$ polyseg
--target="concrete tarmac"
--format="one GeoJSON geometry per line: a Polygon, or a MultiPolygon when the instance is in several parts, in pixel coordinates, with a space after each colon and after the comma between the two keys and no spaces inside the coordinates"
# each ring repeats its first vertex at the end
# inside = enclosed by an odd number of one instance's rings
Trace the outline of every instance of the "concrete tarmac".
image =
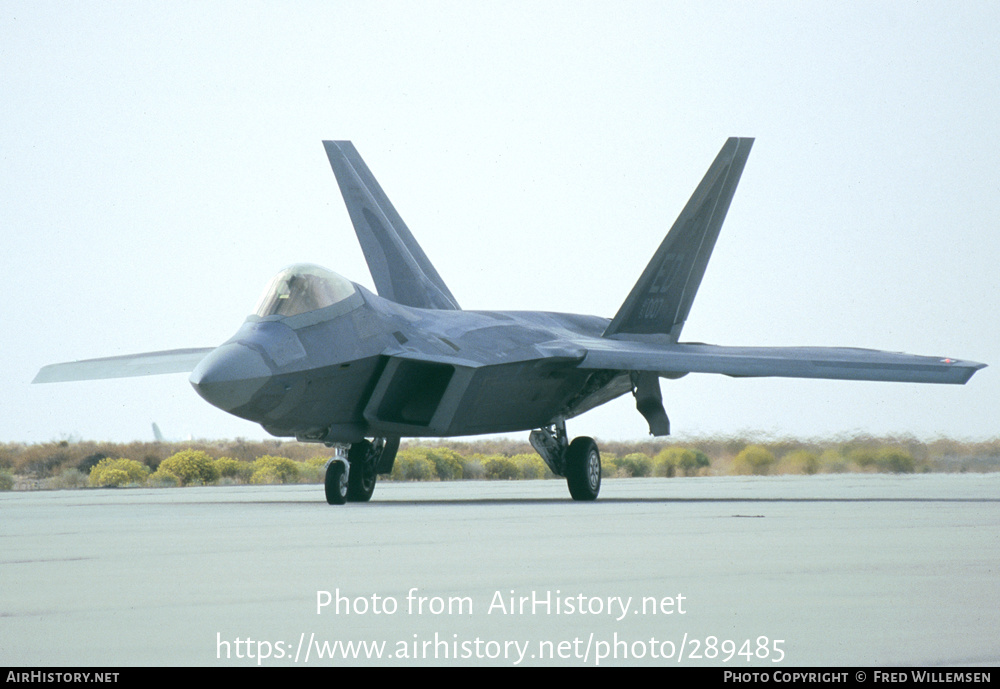
{"type": "Polygon", "coordinates": [[[316,485],[0,493],[0,663],[8,666],[259,665],[275,667],[310,665],[713,665],[742,670],[814,665],[997,665],[1000,661],[1000,474],[606,479],[597,503],[573,503],[563,481],[379,483],[372,503],[330,507],[316,485]]]}

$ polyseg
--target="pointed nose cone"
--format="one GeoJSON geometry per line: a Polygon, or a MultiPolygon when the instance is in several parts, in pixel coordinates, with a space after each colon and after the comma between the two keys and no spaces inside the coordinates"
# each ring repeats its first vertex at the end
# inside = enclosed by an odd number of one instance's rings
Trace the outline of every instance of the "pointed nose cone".
{"type": "Polygon", "coordinates": [[[270,369],[259,353],[240,344],[230,343],[219,347],[207,355],[195,368],[189,379],[198,394],[211,404],[226,411],[232,411],[250,403],[254,394],[266,384],[272,374],[270,369]]]}

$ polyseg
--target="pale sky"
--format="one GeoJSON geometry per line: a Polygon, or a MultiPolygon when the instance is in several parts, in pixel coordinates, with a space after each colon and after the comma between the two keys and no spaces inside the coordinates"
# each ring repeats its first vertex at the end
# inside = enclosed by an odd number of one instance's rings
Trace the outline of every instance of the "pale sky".
{"type": "MultiPolygon", "coordinates": [[[[1000,101],[1000,5],[994,2],[122,2],[5,2],[0,3],[0,219],[5,245],[1,266],[9,294],[0,307],[3,394],[0,398],[0,441],[151,439],[154,420],[169,438],[270,437],[258,426],[218,411],[196,396],[184,375],[30,386],[41,365],[75,359],[221,344],[241,325],[271,275],[292,262],[315,262],[371,288],[371,280],[321,144],[322,139],[351,139],[463,308],[560,311],[613,316],[728,135],[754,136],[755,144],[682,339],[730,345],[860,346],[990,363],[964,387],[689,375],[660,385],[677,437],[713,433],[831,436],[857,432],[982,439],[1000,434],[1000,177],[997,170],[1000,101]]],[[[628,396],[569,422],[570,435],[641,440],[648,429],[628,396]]]]}

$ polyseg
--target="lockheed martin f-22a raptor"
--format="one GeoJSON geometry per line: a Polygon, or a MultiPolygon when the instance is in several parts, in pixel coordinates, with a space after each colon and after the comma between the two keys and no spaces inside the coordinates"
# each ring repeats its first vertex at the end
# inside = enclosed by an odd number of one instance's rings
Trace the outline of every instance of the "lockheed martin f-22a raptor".
{"type": "Polygon", "coordinates": [[[188,372],[195,391],[215,407],[259,424],[271,434],[327,444],[339,450],[326,467],[325,490],[329,504],[370,500],[378,475],[391,471],[401,437],[446,437],[530,430],[530,441],[554,474],[565,477],[574,500],[596,500],[601,486],[601,463],[597,444],[589,437],[568,438],[565,421],[629,392],[654,437],[670,434],[658,381],[696,373],[930,383],[964,384],[983,364],[937,356],[919,356],[854,348],[802,347],[732,347],[678,341],[754,140],[729,138],[614,318],[546,312],[463,311],[350,141],[323,142],[373,278],[377,294],[320,266],[298,263],[273,277],[257,307],[232,338],[216,348],[174,350],[48,365],[40,371],[34,383],[188,372]]]}

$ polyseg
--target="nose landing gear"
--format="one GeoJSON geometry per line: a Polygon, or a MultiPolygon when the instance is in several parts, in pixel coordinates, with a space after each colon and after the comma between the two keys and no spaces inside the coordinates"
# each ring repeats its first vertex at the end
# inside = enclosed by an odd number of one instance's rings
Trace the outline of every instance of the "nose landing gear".
{"type": "Polygon", "coordinates": [[[337,454],[327,465],[325,479],[325,491],[328,504],[343,504],[347,502],[368,502],[374,493],[378,473],[390,473],[399,445],[399,438],[376,438],[371,441],[367,439],[349,446],[340,445],[336,446],[337,454]]]}

